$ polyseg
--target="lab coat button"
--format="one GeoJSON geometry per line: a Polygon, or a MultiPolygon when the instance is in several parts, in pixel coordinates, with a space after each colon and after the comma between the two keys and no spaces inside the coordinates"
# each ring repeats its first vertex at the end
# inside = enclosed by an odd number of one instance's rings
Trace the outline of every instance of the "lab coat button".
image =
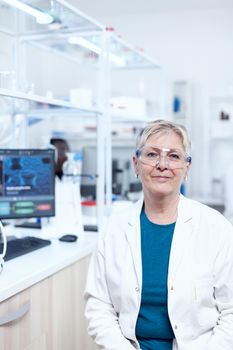
{"type": "Polygon", "coordinates": [[[135,287],[135,291],[138,292],[139,292],[139,287],[135,287]]]}
{"type": "Polygon", "coordinates": [[[174,290],[173,284],[170,289],[173,290],[174,290]]]}
{"type": "Polygon", "coordinates": [[[177,331],[178,327],[177,324],[176,326],[175,324],[174,329],[176,329],[177,331]]]}

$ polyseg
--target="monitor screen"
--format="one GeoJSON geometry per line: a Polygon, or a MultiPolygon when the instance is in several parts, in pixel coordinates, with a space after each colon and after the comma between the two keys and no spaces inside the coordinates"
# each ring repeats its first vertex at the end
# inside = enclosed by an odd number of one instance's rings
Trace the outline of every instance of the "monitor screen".
{"type": "Polygon", "coordinates": [[[36,217],[49,217],[55,215],[55,186],[54,163],[54,150],[50,149],[0,149],[0,219],[14,219],[36,217]]]}

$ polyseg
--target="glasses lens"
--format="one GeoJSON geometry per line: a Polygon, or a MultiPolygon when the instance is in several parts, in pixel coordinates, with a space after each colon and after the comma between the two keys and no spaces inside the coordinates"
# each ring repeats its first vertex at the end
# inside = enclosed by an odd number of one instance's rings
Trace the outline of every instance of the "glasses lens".
{"type": "Polygon", "coordinates": [[[142,163],[153,166],[155,166],[159,163],[160,163],[162,158],[163,158],[165,162],[167,167],[171,169],[182,168],[184,167],[185,162],[187,162],[187,158],[185,154],[181,151],[176,149],[167,149],[149,148],[143,147],[139,152],[140,159],[142,163]]]}
{"type": "Polygon", "coordinates": [[[150,165],[155,165],[159,159],[160,158],[160,154],[158,150],[154,149],[143,148],[140,153],[140,158],[143,163],[150,165]]]}

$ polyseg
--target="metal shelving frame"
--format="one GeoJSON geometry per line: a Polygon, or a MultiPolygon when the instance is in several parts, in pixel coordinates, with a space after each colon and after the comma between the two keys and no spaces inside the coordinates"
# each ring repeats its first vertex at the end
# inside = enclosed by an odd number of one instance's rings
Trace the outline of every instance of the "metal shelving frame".
{"type": "MultiPolygon", "coordinates": [[[[84,113],[96,115],[97,116],[97,221],[100,228],[102,227],[104,220],[104,216],[109,214],[112,200],[112,183],[111,179],[112,159],[112,146],[111,125],[112,119],[110,106],[111,88],[111,71],[118,70],[161,69],[160,63],[152,59],[140,50],[135,48],[113,32],[75,7],[62,0],[48,1],[35,0],[33,4],[43,11],[47,11],[52,2],[54,13],[51,9],[51,14],[55,16],[54,24],[42,27],[36,24],[29,18],[24,19],[22,13],[9,7],[5,6],[4,11],[9,10],[12,21],[8,23],[15,23],[15,28],[11,29],[4,27],[0,24],[0,32],[10,36],[14,41],[15,68],[17,75],[17,80],[15,90],[0,88],[0,96],[6,96],[16,100],[18,99],[37,103],[37,105],[47,105],[58,111],[62,108],[66,109],[70,111],[75,110],[84,113]],[[26,44],[34,45],[44,50],[48,50],[57,55],[61,55],[67,59],[83,64],[87,63],[80,53],[77,58],[74,54],[75,49],[69,44],[67,39],[70,35],[83,37],[100,48],[100,54],[91,57],[90,64],[95,64],[98,71],[98,86],[97,107],[92,109],[79,108],[78,104],[73,104],[69,102],[57,99],[26,93],[21,90],[19,86],[19,75],[22,75],[23,58],[22,47],[26,44]],[[111,61],[111,55],[115,55],[124,59],[126,64],[118,65],[114,65],[111,61]],[[56,46],[56,42],[65,43],[64,45],[56,46]],[[70,18],[70,24],[66,19],[66,14],[69,21],[70,18]],[[81,23],[80,27],[77,23],[81,23]]],[[[26,1],[29,5],[30,0],[26,1]]]]}

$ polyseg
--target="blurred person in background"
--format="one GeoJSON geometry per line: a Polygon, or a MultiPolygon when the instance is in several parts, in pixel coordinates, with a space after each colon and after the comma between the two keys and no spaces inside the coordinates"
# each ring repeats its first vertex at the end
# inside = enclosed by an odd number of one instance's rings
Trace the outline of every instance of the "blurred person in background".
{"type": "Polygon", "coordinates": [[[57,178],[62,179],[63,174],[63,170],[62,167],[65,161],[68,159],[67,154],[70,150],[70,148],[67,141],[65,139],[59,138],[51,138],[50,140],[50,144],[51,144],[55,147],[56,151],[56,157],[55,174],[59,177],[57,178]]]}

